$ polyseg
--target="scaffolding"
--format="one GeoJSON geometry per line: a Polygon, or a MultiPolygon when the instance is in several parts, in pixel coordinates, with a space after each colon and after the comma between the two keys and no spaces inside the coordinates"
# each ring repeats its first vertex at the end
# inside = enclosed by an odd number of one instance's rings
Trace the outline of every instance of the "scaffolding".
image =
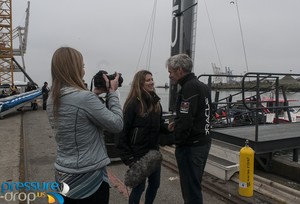
{"type": "Polygon", "coordinates": [[[6,83],[10,84],[13,82],[14,78],[13,74],[14,70],[14,65],[12,59],[13,55],[12,34],[12,18],[11,7],[12,3],[11,0],[0,0],[0,81],[1,84],[6,84],[6,83]]]}
{"type": "Polygon", "coordinates": [[[14,81],[14,72],[18,72],[22,71],[15,63],[14,56],[21,56],[22,60],[23,68],[25,70],[24,54],[26,53],[27,41],[28,30],[29,20],[29,14],[30,2],[28,2],[28,6],[26,10],[25,27],[19,26],[12,30],[12,0],[0,0],[0,84],[12,84],[14,81]],[[13,48],[13,40],[16,39],[19,41],[16,44],[18,48],[13,48]]]}

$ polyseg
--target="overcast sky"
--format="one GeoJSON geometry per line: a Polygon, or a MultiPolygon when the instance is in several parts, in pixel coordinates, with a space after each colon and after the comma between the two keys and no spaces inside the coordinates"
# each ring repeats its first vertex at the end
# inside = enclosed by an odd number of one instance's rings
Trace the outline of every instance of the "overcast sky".
{"type": "MultiPolygon", "coordinates": [[[[151,17],[155,0],[30,0],[30,12],[29,29],[25,62],[27,72],[33,80],[41,86],[45,80],[51,83],[50,64],[53,52],[61,46],[69,46],[79,50],[83,54],[86,68],[86,75],[84,79],[89,83],[94,74],[100,69],[104,69],[111,73],[115,71],[122,72],[126,85],[131,81],[135,72],[139,69],[146,67],[147,62],[148,42],[142,51],[147,35],[147,31],[151,17]]],[[[240,29],[236,3],[234,5],[231,0],[198,0],[198,8],[196,49],[194,71],[197,75],[205,73],[213,73],[211,62],[225,70],[225,66],[230,67],[234,74],[244,74],[247,69],[241,34],[242,30],[248,66],[248,71],[272,72],[289,73],[300,73],[300,18],[299,14],[300,0],[238,0],[238,8],[242,29],[240,29]]],[[[169,81],[165,63],[170,54],[172,7],[172,0],[157,0],[154,33],[150,66],[149,70],[153,73],[156,86],[169,81]]],[[[27,0],[13,0],[13,27],[25,25],[25,11],[27,7],[27,0]]],[[[15,80],[22,79],[21,75],[16,75],[15,80]]],[[[16,58],[21,64],[21,58],[16,58]]]]}

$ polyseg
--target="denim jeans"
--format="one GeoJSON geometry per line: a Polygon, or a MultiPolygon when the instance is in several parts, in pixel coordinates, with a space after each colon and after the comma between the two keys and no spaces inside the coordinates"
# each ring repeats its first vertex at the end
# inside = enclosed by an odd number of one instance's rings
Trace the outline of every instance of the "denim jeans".
{"type": "Polygon", "coordinates": [[[190,146],[176,147],[175,154],[179,171],[181,189],[183,198],[185,204],[203,204],[202,190],[201,186],[202,178],[209,151],[211,146],[211,142],[204,145],[194,146],[190,146]]]}
{"type": "MultiPolygon", "coordinates": [[[[161,168],[160,166],[158,170],[157,170],[152,174],[148,177],[148,185],[145,196],[145,200],[144,204],[151,204],[153,203],[156,196],[157,191],[160,185],[160,180],[161,168]]],[[[146,181],[145,179],[143,182],[136,187],[132,189],[131,193],[129,197],[129,204],[139,204],[141,196],[145,189],[146,181]]]]}

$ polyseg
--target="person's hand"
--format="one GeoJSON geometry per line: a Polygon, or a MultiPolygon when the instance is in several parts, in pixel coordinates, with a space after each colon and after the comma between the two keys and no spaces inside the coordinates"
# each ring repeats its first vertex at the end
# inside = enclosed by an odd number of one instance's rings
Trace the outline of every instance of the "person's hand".
{"type": "Polygon", "coordinates": [[[168,124],[168,130],[171,132],[173,132],[175,127],[175,122],[172,122],[168,124]]]}
{"type": "Polygon", "coordinates": [[[117,90],[118,89],[119,77],[119,73],[116,72],[116,76],[114,80],[109,80],[105,74],[103,74],[103,77],[106,82],[106,85],[108,92],[113,92],[117,90]]]}
{"type": "Polygon", "coordinates": [[[95,87],[93,91],[96,95],[101,95],[99,94],[107,93],[107,89],[105,88],[103,88],[95,87]]]}

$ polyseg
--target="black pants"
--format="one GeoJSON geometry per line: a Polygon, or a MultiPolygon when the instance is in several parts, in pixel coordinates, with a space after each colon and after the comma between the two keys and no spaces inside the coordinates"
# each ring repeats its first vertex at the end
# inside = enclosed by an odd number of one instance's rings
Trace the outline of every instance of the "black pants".
{"type": "Polygon", "coordinates": [[[47,104],[47,97],[43,97],[43,110],[46,110],[47,104]]]}
{"type": "Polygon", "coordinates": [[[46,95],[44,94],[42,98],[43,98],[43,110],[46,110],[47,103],[48,95],[46,95]]]}
{"type": "Polygon", "coordinates": [[[83,199],[73,199],[63,196],[64,198],[64,204],[108,204],[109,202],[109,185],[107,182],[103,181],[99,188],[95,193],[88,197],[83,199]]]}

